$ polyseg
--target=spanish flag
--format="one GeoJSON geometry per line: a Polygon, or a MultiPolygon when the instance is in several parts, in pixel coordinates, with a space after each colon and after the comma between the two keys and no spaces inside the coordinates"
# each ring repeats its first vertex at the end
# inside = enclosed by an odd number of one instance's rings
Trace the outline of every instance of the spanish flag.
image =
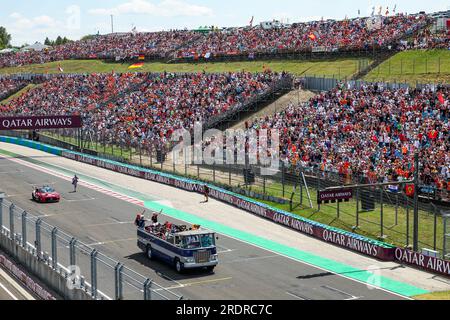
{"type": "Polygon", "coordinates": [[[144,63],[137,63],[132,65],[127,69],[133,69],[142,68],[144,65],[144,63]]]}
{"type": "Polygon", "coordinates": [[[408,197],[414,197],[415,193],[415,189],[414,185],[407,185],[406,188],[406,192],[405,192],[408,197]]]}
{"type": "Polygon", "coordinates": [[[311,40],[315,41],[317,38],[315,34],[313,33],[312,33],[308,36],[311,40]]]}

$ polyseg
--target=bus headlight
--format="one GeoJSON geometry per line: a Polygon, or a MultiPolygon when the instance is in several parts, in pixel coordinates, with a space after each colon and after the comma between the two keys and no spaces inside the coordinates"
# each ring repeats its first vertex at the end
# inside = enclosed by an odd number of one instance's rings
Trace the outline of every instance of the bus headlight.
{"type": "Polygon", "coordinates": [[[211,254],[210,261],[217,261],[218,259],[218,255],[216,254],[212,255],[211,254]]]}

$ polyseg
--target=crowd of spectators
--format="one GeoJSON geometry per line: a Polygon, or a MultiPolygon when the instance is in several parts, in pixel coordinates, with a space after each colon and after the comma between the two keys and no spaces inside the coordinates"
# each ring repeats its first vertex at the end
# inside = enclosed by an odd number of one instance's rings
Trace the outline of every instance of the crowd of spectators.
{"type": "Polygon", "coordinates": [[[212,32],[177,53],[180,58],[194,55],[205,56],[208,52],[212,55],[230,55],[256,53],[297,52],[303,52],[310,51],[314,48],[327,51],[340,50],[355,50],[370,49],[374,47],[386,47],[397,43],[397,41],[406,35],[414,32],[425,26],[429,20],[426,15],[398,15],[387,17],[361,18],[337,21],[332,20],[303,23],[298,23],[283,27],[266,29],[261,26],[234,29],[212,32]]]}
{"type": "Polygon", "coordinates": [[[384,182],[411,179],[414,171],[414,153],[420,151],[421,166],[421,181],[425,184],[441,190],[450,190],[450,88],[401,89],[393,90],[385,88],[381,85],[365,85],[360,88],[350,89],[341,85],[333,90],[319,94],[302,105],[291,105],[285,110],[272,116],[267,116],[246,124],[248,129],[277,129],[280,133],[281,160],[289,167],[315,168],[322,171],[337,174],[346,179],[354,177],[363,178],[371,182],[384,182]]]}
{"type": "Polygon", "coordinates": [[[266,29],[261,26],[215,30],[206,34],[184,30],[180,30],[145,33],[136,32],[95,36],[87,40],[71,42],[40,51],[13,52],[0,55],[0,68],[72,59],[103,59],[130,60],[143,55],[147,58],[156,58],[167,59],[175,57],[210,57],[224,55],[249,54],[249,56],[258,53],[270,54],[280,52],[302,52],[316,50],[329,51],[342,50],[346,51],[355,50],[367,50],[373,48],[384,48],[398,44],[399,40],[421,29],[430,22],[428,15],[399,15],[384,17],[380,16],[365,18],[348,19],[339,21],[329,20],[294,24],[277,28],[266,29]]]}
{"type": "Polygon", "coordinates": [[[147,57],[158,57],[163,58],[170,52],[177,49],[185,43],[196,39],[199,35],[193,32],[187,31],[168,31],[166,32],[138,33],[113,34],[102,36],[99,35],[87,40],[71,42],[40,51],[26,51],[14,52],[0,55],[0,67],[5,67],[16,66],[72,59],[119,59],[123,60],[130,59],[143,55],[147,57]]]}
{"type": "Polygon", "coordinates": [[[419,32],[412,38],[408,40],[401,41],[401,49],[436,49],[446,49],[450,50],[450,33],[445,30],[438,31],[436,32],[432,32],[431,28],[425,28],[419,32]]]}
{"type": "Polygon", "coordinates": [[[7,77],[3,78],[0,78],[0,101],[5,99],[9,97],[11,95],[17,92],[27,85],[28,81],[24,80],[14,79],[7,77]]]}
{"type": "Polygon", "coordinates": [[[241,72],[237,73],[213,74],[200,73],[190,74],[174,74],[170,73],[152,74],[137,73],[131,74],[97,74],[89,75],[55,76],[11,101],[6,105],[0,105],[0,113],[6,115],[29,114],[38,115],[51,114],[55,115],[80,114],[83,119],[84,131],[90,133],[99,140],[110,143],[149,147],[167,146],[175,129],[192,129],[196,121],[204,122],[224,112],[239,108],[247,101],[270,90],[274,82],[280,81],[286,75],[269,72],[258,74],[241,72]]]}

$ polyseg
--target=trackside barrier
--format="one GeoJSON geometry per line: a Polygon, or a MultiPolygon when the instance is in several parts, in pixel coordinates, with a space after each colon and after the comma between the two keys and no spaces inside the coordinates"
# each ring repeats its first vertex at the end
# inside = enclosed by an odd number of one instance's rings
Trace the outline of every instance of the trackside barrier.
{"type": "Polygon", "coordinates": [[[38,284],[19,268],[11,261],[4,256],[5,255],[0,255],[0,265],[1,265],[18,279],[24,285],[36,295],[43,300],[56,300],[54,296],[48,292],[38,284]]]}
{"type": "Polygon", "coordinates": [[[161,300],[182,300],[182,296],[159,285],[155,282],[123,265],[120,270],[119,277],[116,277],[116,267],[119,262],[76,239],[62,230],[50,225],[36,216],[21,209],[7,200],[0,193],[0,247],[28,270],[62,297],[69,300],[112,300],[116,299],[125,300],[140,300],[144,299],[161,300]],[[7,219],[3,219],[5,212],[8,212],[7,219]],[[114,288],[126,288],[120,292],[114,288]],[[147,290],[144,294],[143,288],[147,284],[147,290]]]}
{"type": "MultiPolygon", "coordinates": [[[[335,245],[384,261],[396,261],[435,273],[450,276],[450,261],[435,258],[429,259],[422,254],[413,252],[379,241],[306,219],[246,197],[209,184],[211,197],[223,202],[290,228],[299,232],[335,245]]],[[[62,157],[85,163],[120,173],[168,185],[191,192],[202,193],[204,183],[194,180],[131,165],[125,164],[110,160],[58,148],[62,157]]],[[[0,136],[0,141],[15,143],[23,145],[22,139],[4,137],[0,136]]]]}

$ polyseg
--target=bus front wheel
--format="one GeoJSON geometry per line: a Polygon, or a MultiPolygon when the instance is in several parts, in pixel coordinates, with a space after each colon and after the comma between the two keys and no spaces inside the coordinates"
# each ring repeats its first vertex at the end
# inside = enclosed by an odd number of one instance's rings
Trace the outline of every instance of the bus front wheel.
{"type": "Polygon", "coordinates": [[[183,274],[184,268],[183,263],[181,263],[179,259],[176,259],[175,262],[175,268],[177,272],[181,274],[182,272],[183,274]]]}

